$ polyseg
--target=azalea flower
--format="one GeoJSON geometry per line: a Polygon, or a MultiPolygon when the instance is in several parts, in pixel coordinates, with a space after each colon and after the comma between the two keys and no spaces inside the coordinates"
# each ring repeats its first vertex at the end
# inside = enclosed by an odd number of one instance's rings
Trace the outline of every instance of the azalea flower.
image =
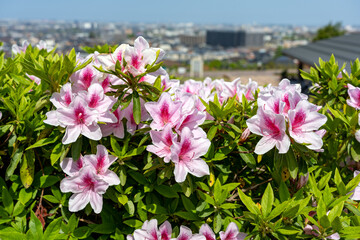
{"type": "Polygon", "coordinates": [[[17,54],[21,54],[19,53],[23,52],[25,53],[28,46],[29,46],[29,42],[26,40],[25,39],[22,43],[22,46],[18,46],[17,44],[12,45],[12,53],[16,55],[17,54]]]}
{"type": "Polygon", "coordinates": [[[156,219],[151,219],[153,220],[146,220],[143,224],[141,229],[139,229],[135,230],[133,236],[128,234],[127,239],[130,240],[170,240],[171,236],[172,230],[170,223],[166,221],[158,228],[158,223],[156,219]]]}
{"type": "Polygon", "coordinates": [[[226,231],[224,232],[222,231],[219,233],[220,237],[221,240],[244,240],[247,235],[247,234],[240,232],[237,226],[234,222],[231,222],[227,227],[226,231]]]}
{"type": "Polygon", "coordinates": [[[101,145],[97,145],[97,151],[96,155],[90,154],[92,155],[85,155],[84,157],[84,161],[88,162],[89,166],[93,167],[93,169],[96,174],[100,179],[104,181],[111,186],[112,185],[116,185],[120,184],[120,180],[118,176],[112,171],[108,169],[113,162],[118,158],[116,157],[108,154],[108,152],[105,146],[101,145]]]}
{"type": "Polygon", "coordinates": [[[199,157],[203,156],[208,150],[210,146],[210,141],[206,138],[195,138],[193,133],[189,128],[185,127],[182,131],[180,135],[180,142],[174,142],[171,148],[171,161],[175,162],[175,166],[174,173],[176,182],[184,182],[188,173],[193,175],[199,177],[210,174],[209,167],[204,160],[199,157]]]}
{"type": "Polygon", "coordinates": [[[348,100],[346,101],[349,106],[353,107],[358,110],[359,108],[360,110],[360,88],[354,86],[350,84],[348,84],[348,92],[350,99],[346,99],[348,100]]]}
{"type": "Polygon", "coordinates": [[[193,236],[191,229],[185,226],[180,226],[180,232],[177,238],[171,240],[202,240],[206,240],[206,237],[204,235],[200,234],[194,234],[193,236]]]}
{"type": "Polygon", "coordinates": [[[70,76],[70,80],[73,85],[72,87],[74,92],[78,92],[83,90],[87,91],[90,86],[95,83],[99,83],[99,81],[102,75],[99,71],[94,68],[92,63],[90,63],[84,68],[77,71],[70,76]]]}
{"type": "Polygon", "coordinates": [[[259,154],[264,154],[276,146],[280,153],[285,153],[289,150],[290,144],[290,140],[286,133],[285,117],[282,115],[276,114],[271,111],[267,111],[262,107],[260,106],[256,115],[246,121],[248,127],[250,131],[258,135],[263,136],[257,144],[255,148],[255,153],[261,155],[259,154]]]}
{"type": "MultiPolygon", "coordinates": [[[[353,193],[350,198],[350,199],[358,201],[360,201],[360,183],[358,186],[357,185],[353,191],[352,191],[353,193]]],[[[360,172],[360,171],[356,170],[354,172],[354,179],[360,172]]]]}
{"type": "Polygon", "coordinates": [[[171,98],[170,94],[166,92],[164,92],[160,97],[158,101],[159,102],[148,102],[144,105],[146,109],[152,118],[153,120],[150,126],[153,130],[163,130],[166,124],[170,124],[173,128],[175,126],[179,123],[181,116],[181,107],[182,103],[179,101],[173,101],[171,98]]]}
{"type": "Polygon", "coordinates": [[[102,194],[104,194],[109,186],[110,185],[101,179],[96,175],[91,167],[88,166],[81,169],[78,175],[73,176],[64,178],[60,184],[60,188],[63,193],[70,192],[74,193],[69,200],[69,211],[74,212],[80,211],[85,208],[89,202],[91,206],[97,214],[101,212],[103,204],[102,194]]]}
{"type": "Polygon", "coordinates": [[[162,131],[157,131],[151,130],[150,133],[151,138],[153,144],[147,146],[147,151],[151,152],[162,158],[164,158],[164,162],[166,163],[170,162],[171,156],[171,147],[176,140],[178,135],[174,133],[171,126],[167,125],[162,131]]]}
{"type": "MultiPolygon", "coordinates": [[[[311,225],[307,224],[304,228],[304,230],[303,228],[305,234],[309,235],[313,235],[317,237],[318,237],[320,232],[319,233],[319,228],[315,225],[311,225]]],[[[335,233],[330,235],[326,237],[324,238],[326,239],[332,239],[336,240],[340,239],[340,235],[337,233],[335,233]]]]}
{"type": "Polygon", "coordinates": [[[60,164],[61,169],[69,176],[72,177],[78,175],[80,171],[86,164],[82,155],[80,155],[79,159],[75,161],[71,158],[64,158],[62,162],[60,164]]]}
{"type": "Polygon", "coordinates": [[[102,132],[102,136],[105,137],[111,135],[112,133],[115,137],[122,138],[124,137],[124,128],[122,120],[124,115],[122,109],[121,111],[121,107],[118,107],[113,113],[117,119],[115,123],[109,123],[100,125],[101,130],[102,132]]]}
{"type": "Polygon", "coordinates": [[[326,116],[317,112],[317,106],[305,100],[298,103],[298,104],[294,110],[290,110],[288,114],[289,118],[289,131],[290,135],[296,142],[301,143],[306,143],[308,148],[314,150],[322,148],[323,142],[321,136],[315,132],[317,130],[328,121],[326,116]]]}
{"type": "Polygon", "coordinates": [[[100,128],[96,122],[97,118],[97,113],[95,110],[91,110],[87,105],[86,101],[82,98],[80,96],[76,96],[71,104],[68,108],[64,108],[58,109],[56,114],[59,122],[64,126],[66,126],[66,131],[62,141],[63,144],[68,144],[76,141],[80,134],[81,134],[92,140],[100,140],[102,136],[100,128]]]}
{"type": "Polygon", "coordinates": [[[201,234],[205,236],[206,240],[216,240],[216,236],[212,229],[210,228],[208,224],[204,223],[206,224],[204,224],[200,227],[199,234],[201,234]]]}

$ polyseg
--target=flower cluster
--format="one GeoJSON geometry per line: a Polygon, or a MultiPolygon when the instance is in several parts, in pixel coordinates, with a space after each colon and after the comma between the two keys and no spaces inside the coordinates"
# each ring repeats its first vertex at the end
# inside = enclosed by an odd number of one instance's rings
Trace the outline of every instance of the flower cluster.
{"type": "Polygon", "coordinates": [[[257,114],[251,118],[247,120],[247,125],[250,131],[258,135],[263,136],[257,144],[255,148],[255,153],[260,154],[264,154],[276,146],[280,153],[285,153],[289,150],[290,144],[290,140],[288,133],[293,140],[301,144],[305,144],[310,149],[320,151],[323,144],[322,138],[326,131],[318,129],[327,122],[327,118],[325,115],[318,113],[319,107],[309,102],[306,95],[302,94],[300,85],[292,85],[289,80],[285,79],[280,82],[279,87],[271,87],[261,90],[257,101],[258,105],[257,114]]]}
{"type": "Polygon", "coordinates": [[[176,182],[181,182],[185,181],[187,174],[190,173],[198,177],[209,175],[209,168],[205,161],[199,158],[207,152],[211,142],[207,139],[206,134],[199,126],[205,121],[205,113],[198,110],[195,104],[194,98],[190,95],[179,100],[173,101],[169,93],[164,92],[157,102],[149,102],[145,103],[145,108],[153,119],[150,125],[151,129],[150,134],[153,144],[148,146],[147,150],[163,158],[167,164],[170,160],[175,164],[174,173],[176,182]]]}
{"type": "MultiPolygon", "coordinates": [[[[198,234],[193,234],[191,230],[185,226],[181,226],[179,235],[175,238],[171,238],[172,232],[172,228],[169,222],[165,221],[158,229],[158,223],[156,219],[153,219],[149,221],[145,221],[141,229],[138,229],[134,231],[133,235],[128,235],[126,240],[189,240],[216,240],[216,236],[212,229],[210,228],[208,224],[203,224],[200,229],[198,234]]],[[[219,234],[221,240],[244,240],[247,234],[240,232],[237,226],[233,221],[228,226],[225,232],[221,231],[219,234]]]]}
{"type": "Polygon", "coordinates": [[[102,196],[106,191],[109,186],[120,184],[120,178],[112,171],[107,168],[118,158],[108,154],[107,149],[102,145],[98,145],[96,155],[94,154],[82,156],[77,160],[75,161],[71,158],[65,158],[60,165],[62,169],[68,176],[61,181],[60,188],[62,192],[70,192],[74,193],[69,200],[69,210],[74,212],[84,209],[89,202],[95,213],[101,213],[103,202],[102,196]]]}

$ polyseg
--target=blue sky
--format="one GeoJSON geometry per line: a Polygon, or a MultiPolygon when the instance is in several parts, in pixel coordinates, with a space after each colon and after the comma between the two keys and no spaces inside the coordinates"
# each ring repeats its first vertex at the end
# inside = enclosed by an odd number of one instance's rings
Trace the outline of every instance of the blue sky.
{"type": "Polygon", "coordinates": [[[97,0],[99,1],[90,0],[0,0],[0,19],[19,19],[32,20],[30,19],[67,20],[106,21],[129,22],[140,22],[169,23],[186,22],[218,24],[218,23],[239,24],[250,24],[254,23],[263,24],[278,24],[309,25],[320,26],[329,23],[330,21],[334,23],[340,21],[344,25],[360,25],[360,0],[286,0],[151,0],[97,0]]]}

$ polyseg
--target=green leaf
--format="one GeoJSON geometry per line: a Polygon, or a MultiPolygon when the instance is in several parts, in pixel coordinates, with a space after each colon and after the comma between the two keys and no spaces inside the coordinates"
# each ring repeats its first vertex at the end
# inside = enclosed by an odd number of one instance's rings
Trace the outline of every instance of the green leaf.
{"type": "Polygon", "coordinates": [[[183,195],[181,195],[182,202],[185,208],[188,212],[194,212],[195,210],[195,206],[190,199],[186,197],[183,195]]]}
{"type": "Polygon", "coordinates": [[[220,231],[222,226],[222,221],[221,216],[218,212],[215,216],[214,220],[213,227],[215,234],[216,234],[220,231]]]}
{"type": "Polygon", "coordinates": [[[110,139],[111,146],[116,155],[116,156],[120,156],[122,155],[121,152],[121,148],[119,144],[114,136],[111,136],[110,139]]]}
{"type": "Polygon", "coordinates": [[[256,167],[256,161],[253,155],[254,154],[249,153],[245,153],[243,152],[248,152],[248,148],[247,150],[246,148],[242,146],[238,146],[238,150],[240,153],[241,158],[242,158],[249,167],[253,169],[254,168],[256,167]]]}
{"type": "Polygon", "coordinates": [[[81,226],[83,227],[76,228],[73,233],[74,237],[75,237],[79,239],[84,239],[88,237],[91,233],[92,229],[91,228],[86,226],[81,226]]]}
{"type": "Polygon", "coordinates": [[[143,209],[153,214],[166,214],[164,215],[168,214],[167,210],[163,207],[155,204],[147,204],[149,205],[145,205],[144,204],[143,209]]]}
{"type": "Polygon", "coordinates": [[[250,212],[257,215],[260,215],[260,211],[256,204],[252,201],[252,199],[244,194],[241,189],[238,188],[238,190],[239,196],[241,200],[250,212]]]}
{"type": "Polygon", "coordinates": [[[5,180],[9,180],[9,179],[13,174],[16,168],[22,157],[23,153],[22,149],[21,148],[17,148],[12,157],[11,161],[6,171],[5,178],[5,180]]]}
{"type": "Polygon", "coordinates": [[[71,152],[73,160],[76,161],[80,158],[80,156],[82,148],[82,136],[80,135],[76,141],[76,142],[71,145],[71,152]]]}
{"type": "Polygon", "coordinates": [[[65,150],[62,143],[61,142],[57,144],[52,151],[50,157],[52,167],[58,160],[59,160],[61,156],[63,151],[65,151],[65,150]]]}
{"type": "Polygon", "coordinates": [[[117,198],[119,202],[123,205],[124,205],[129,201],[127,196],[123,194],[120,194],[117,198]]]}
{"type": "Polygon", "coordinates": [[[132,95],[133,97],[133,114],[134,120],[136,124],[139,124],[141,120],[141,106],[140,99],[139,95],[137,91],[134,91],[132,95]]]}
{"type": "Polygon", "coordinates": [[[274,202],[274,197],[273,190],[269,182],[268,185],[261,200],[261,207],[263,215],[266,217],[270,214],[272,207],[272,206],[274,202]]]}
{"type": "Polygon", "coordinates": [[[239,204],[229,203],[225,203],[221,205],[220,204],[220,208],[225,209],[237,209],[241,206],[239,204]]]}
{"type": "Polygon", "coordinates": [[[317,213],[318,217],[320,220],[322,216],[326,215],[326,206],[323,200],[322,199],[321,197],[319,201],[318,200],[317,213]]]}
{"type": "Polygon", "coordinates": [[[62,180],[57,176],[49,175],[45,175],[40,177],[40,186],[41,188],[45,188],[49,187],[53,185],[59,181],[62,180]]]}
{"type": "Polygon", "coordinates": [[[297,176],[298,170],[298,164],[296,160],[295,155],[292,148],[290,148],[288,152],[285,155],[288,169],[290,173],[290,175],[294,180],[297,176]]]}
{"type": "Polygon", "coordinates": [[[144,223],[136,219],[128,219],[130,220],[126,220],[122,222],[127,225],[136,229],[138,229],[142,227],[143,224],[144,223]]]}
{"type": "Polygon", "coordinates": [[[19,201],[24,205],[32,198],[33,192],[32,194],[31,190],[28,190],[23,188],[20,190],[19,197],[19,201]]]}
{"type": "Polygon", "coordinates": [[[29,225],[29,230],[31,233],[33,237],[33,239],[43,239],[43,230],[42,225],[40,221],[36,216],[33,211],[31,211],[31,215],[29,225]]]}
{"type": "Polygon", "coordinates": [[[215,136],[217,132],[218,128],[218,126],[216,125],[215,125],[211,126],[211,127],[207,133],[207,138],[211,141],[215,136]]]}
{"type": "Polygon", "coordinates": [[[35,148],[44,146],[54,143],[58,140],[59,136],[60,135],[55,135],[55,136],[47,138],[45,138],[38,140],[38,141],[27,148],[24,150],[28,151],[27,150],[35,148]]]}
{"type": "Polygon", "coordinates": [[[17,240],[28,239],[25,234],[14,231],[0,231],[0,239],[13,240],[17,240]]]}
{"type": "Polygon", "coordinates": [[[20,172],[20,178],[22,183],[25,188],[29,188],[31,185],[34,179],[35,163],[35,154],[33,150],[29,150],[25,152],[23,159],[21,163],[20,172]]]}
{"type": "Polygon", "coordinates": [[[51,221],[51,223],[47,226],[45,231],[44,234],[44,239],[56,239],[60,232],[61,222],[62,224],[62,218],[60,217],[56,219],[51,221]]]}
{"type": "Polygon", "coordinates": [[[321,190],[324,188],[329,181],[331,177],[332,172],[330,172],[328,173],[319,180],[318,185],[318,189],[321,190]]]}
{"type": "Polygon", "coordinates": [[[348,192],[352,191],[355,187],[359,185],[360,181],[360,174],[359,174],[349,182],[346,186],[346,192],[348,192]]]}
{"type": "Polygon", "coordinates": [[[288,188],[285,183],[286,182],[281,181],[280,184],[279,190],[279,194],[281,202],[283,202],[290,199],[290,194],[288,188]]]}
{"type": "Polygon", "coordinates": [[[168,186],[164,185],[159,185],[161,186],[155,186],[155,189],[158,193],[167,198],[177,198],[179,197],[176,191],[172,188],[168,186]]]}
{"type": "Polygon", "coordinates": [[[61,201],[55,197],[51,195],[44,195],[43,198],[52,203],[58,203],[61,201]]]}
{"type": "Polygon", "coordinates": [[[334,206],[333,209],[331,209],[328,215],[329,221],[332,222],[333,222],[333,221],[336,217],[340,217],[341,214],[343,210],[344,204],[344,202],[340,202],[340,203],[334,206]]]}
{"type": "Polygon", "coordinates": [[[7,189],[3,186],[2,189],[2,200],[4,207],[4,208],[8,213],[10,215],[12,214],[14,207],[13,199],[12,198],[7,189]]]}
{"type": "Polygon", "coordinates": [[[129,200],[125,206],[125,208],[128,212],[130,215],[134,215],[135,211],[135,207],[133,202],[130,200],[129,200]]]}
{"type": "Polygon", "coordinates": [[[142,146],[137,148],[136,148],[129,151],[125,154],[121,156],[119,156],[119,159],[123,159],[139,155],[145,150],[147,146],[142,146]]]}
{"type": "Polygon", "coordinates": [[[275,230],[281,234],[286,235],[292,235],[297,234],[303,231],[302,229],[298,229],[295,227],[290,226],[282,228],[275,230]]]}

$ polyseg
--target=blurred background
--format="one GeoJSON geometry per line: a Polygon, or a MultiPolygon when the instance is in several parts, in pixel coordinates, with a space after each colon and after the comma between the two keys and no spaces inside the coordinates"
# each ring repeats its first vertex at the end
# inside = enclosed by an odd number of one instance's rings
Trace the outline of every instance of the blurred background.
{"type": "Polygon", "coordinates": [[[333,53],[339,63],[353,61],[360,55],[360,1],[354,0],[337,1],[333,0],[304,0],[300,1],[278,0],[269,1],[265,0],[246,1],[236,0],[197,0],[167,1],[163,0],[147,1],[143,0],[129,1],[114,1],[68,0],[56,1],[40,0],[28,1],[20,0],[8,1],[0,0],[0,40],[3,44],[0,49],[11,57],[13,44],[21,45],[25,39],[34,46],[42,39],[48,48],[56,48],[57,52],[66,53],[73,48],[83,56],[96,49],[107,53],[109,48],[124,43],[132,44],[137,35],[145,37],[152,47],[159,47],[166,51],[164,66],[170,74],[183,79],[223,78],[229,81],[239,76],[245,84],[250,77],[261,84],[271,83],[276,85],[280,79],[286,77],[295,81],[302,81],[297,69],[306,69],[318,62],[319,57],[328,60],[333,53]],[[105,48],[85,48],[108,44],[105,48]]]}

